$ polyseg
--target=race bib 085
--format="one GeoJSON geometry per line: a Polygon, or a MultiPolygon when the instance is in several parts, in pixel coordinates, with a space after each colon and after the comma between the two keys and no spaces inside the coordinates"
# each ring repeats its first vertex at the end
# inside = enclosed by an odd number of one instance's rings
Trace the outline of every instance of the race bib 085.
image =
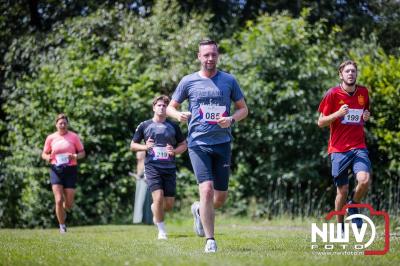
{"type": "Polygon", "coordinates": [[[222,117],[226,116],[226,106],[210,105],[200,105],[200,113],[202,116],[203,121],[207,122],[210,124],[216,124],[218,120],[222,117]]]}

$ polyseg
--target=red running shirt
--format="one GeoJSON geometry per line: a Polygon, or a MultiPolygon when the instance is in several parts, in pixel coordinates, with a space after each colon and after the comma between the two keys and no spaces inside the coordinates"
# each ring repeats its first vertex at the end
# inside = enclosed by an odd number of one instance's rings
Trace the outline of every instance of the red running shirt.
{"type": "Polygon", "coordinates": [[[330,136],[328,144],[328,153],[339,152],[344,152],[358,148],[366,148],[364,128],[364,122],[362,116],[364,110],[369,110],[369,97],[367,88],[362,86],[356,85],[356,89],[352,96],[339,86],[329,89],[322,100],[317,110],[325,116],[327,116],[339,110],[343,104],[347,104],[349,108],[349,113],[344,116],[337,119],[330,124],[330,136]]]}

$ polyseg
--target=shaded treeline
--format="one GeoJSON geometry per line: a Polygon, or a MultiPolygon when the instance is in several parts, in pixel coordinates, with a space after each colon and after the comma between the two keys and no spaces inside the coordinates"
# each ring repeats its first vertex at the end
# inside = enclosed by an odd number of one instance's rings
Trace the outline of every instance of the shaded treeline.
{"type": "MultiPolygon", "coordinates": [[[[135,160],[128,147],[135,126],[151,116],[151,99],[158,93],[171,94],[182,76],[197,70],[196,51],[198,41],[206,37],[215,38],[221,45],[221,68],[235,75],[244,91],[250,110],[249,118],[234,127],[233,164],[228,212],[268,218],[284,214],[295,216],[323,215],[332,209],[335,192],[330,176],[329,159],[326,153],[328,130],[322,130],[316,126],[318,104],[324,92],[339,82],[336,68],[343,59],[353,58],[360,65],[359,82],[370,88],[372,103],[372,119],[367,125],[367,139],[374,171],[373,185],[366,201],[398,218],[400,197],[399,176],[400,125],[399,121],[400,61],[396,54],[397,46],[386,47],[377,30],[371,28],[364,17],[366,30],[351,34],[357,8],[374,15],[372,1],[367,5],[332,5],[328,9],[328,1],[206,1],[201,4],[190,1],[137,1],[71,2],[68,7],[48,1],[46,7],[38,0],[40,27],[30,25],[30,16],[13,18],[21,25],[20,32],[2,31],[2,56],[2,104],[0,182],[0,226],[15,227],[51,226],[55,221],[47,167],[40,157],[45,137],[54,130],[53,120],[56,113],[65,111],[70,117],[72,129],[82,136],[88,156],[81,162],[75,210],[69,218],[73,224],[100,224],[130,221],[135,183],[129,173],[135,171],[135,160]],[[270,15],[262,12],[290,10],[270,15]],[[337,10],[350,10],[343,17],[337,10]]],[[[186,208],[196,196],[197,189],[186,153],[179,160],[177,209],[186,208]]],[[[10,8],[24,7],[22,2],[14,1],[10,8]]],[[[379,21],[377,17],[373,17],[373,24],[379,21]]]]}

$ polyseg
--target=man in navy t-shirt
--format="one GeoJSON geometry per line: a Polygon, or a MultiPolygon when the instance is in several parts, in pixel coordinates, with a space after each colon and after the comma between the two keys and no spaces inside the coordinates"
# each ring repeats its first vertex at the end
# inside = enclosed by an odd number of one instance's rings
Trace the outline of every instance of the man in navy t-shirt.
{"type": "Polygon", "coordinates": [[[197,235],[206,237],[205,253],[216,252],[217,246],[214,237],[215,208],[221,207],[227,199],[231,156],[231,127],[235,121],[239,121],[247,117],[248,111],[243,94],[235,78],[231,75],[217,69],[217,65],[219,53],[217,43],[211,40],[200,41],[198,56],[201,66],[200,71],[183,77],[175,91],[167,109],[167,115],[183,122],[189,121],[188,143],[190,159],[199,185],[200,202],[193,203],[191,210],[194,217],[194,227],[197,235]],[[186,98],[189,103],[189,112],[182,112],[178,111],[181,104],[186,98]],[[231,115],[230,108],[232,100],[236,111],[231,115]]]}
{"type": "Polygon", "coordinates": [[[175,155],[183,153],[187,147],[186,141],[178,125],[166,119],[166,109],[170,100],[168,96],[162,95],[154,99],[153,104],[154,115],[152,119],[147,120],[141,123],[137,128],[131,142],[131,151],[146,151],[145,166],[145,172],[144,170],[145,179],[152,193],[153,203],[151,207],[154,218],[153,220],[159,231],[158,235],[158,239],[167,239],[167,236],[164,223],[164,211],[168,211],[172,209],[174,204],[176,189],[176,172],[175,155]],[[140,144],[143,139],[146,144],[140,144]]]}

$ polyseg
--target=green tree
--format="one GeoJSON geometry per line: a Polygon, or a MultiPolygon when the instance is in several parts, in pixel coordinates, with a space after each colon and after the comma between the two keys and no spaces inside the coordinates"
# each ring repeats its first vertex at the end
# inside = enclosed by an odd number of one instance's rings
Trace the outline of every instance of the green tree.
{"type": "MultiPolygon", "coordinates": [[[[56,113],[64,112],[69,115],[72,127],[82,137],[88,156],[80,165],[80,178],[77,194],[77,205],[71,218],[74,224],[95,224],[126,221],[130,215],[134,183],[128,172],[134,171],[134,157],[129,150],[130,135],[138,124],[151,116],[151,98],[158,93],[171,94],[181,77],[199,69],[196,58],[197,42],[207,36],[226,37],[220,42],[221,54],[221,68],[235,75],[244,91],[250,111],[249,117],[234,127],[233,168],[230,203],[235,212],[272,216],[283,213],[306,215],[331,210],[334,194],[326,149],[329,130],[321,130],[316,126],[318,104],[324,92],[339,82],[336,69],[340,62],[351,57],[360,64],[360,82],[369,87],[373,101],[373,117],[367,127],[367,135],[374,167],[374,176],[380,178],[371,191],[369,200],[392,211],[399,205],[398,121],[396,100],[399,92],[398,73],[399,62],[397,57],[386,55],[375,36],[366,37],[367,31],[351,41],[343,37],[342,29],[325,20],[313,20],[315,9],[305,10],[298,18],[291,18],[289,12],[262,16],[240,28],[233,27],[235,34],[233,38],[210,21],[215,22],[217,13],[197,14],[208,5],[183,11],[181,1],[159,1],[153,5],[150,13],[143,17],[119,5],[108,8],[103,7],[92,13],[56,23],[47,31],[35,31],[12,40],[5,55],[3,107],[5,118],[1,126],[7,137],[1,144],[2,159],[0,163],[0,226],[50,226],[55,220],[47,168],[40,155],[46,135],[54,131],[53,121],[56,113]],[[383,201],[390,194],[389,204],[383,201]]],[[[178,172],[178,206],[189,203],[189,198],[197,193],[192,173],[185,167],[178,172]]],[[[180,158],[179,165],[188,166],[188,159],[180,158]]],[[[296,1],[300,6],[307,1],[296,1]]],[[[256,5],[257,1],[247,1],[256,5]]]]}
{"type": "Polygon", "coordinates": [[[374,195],[371,196],[377,206],[388,211],[396,217],[398,217],[400,213],[399,209],[400,197],[399,193],[400,189],[400,118],[398,114],[400,110],[398,100],[400,97],[400,59],[390,55],[386,55],[382,50],[378,50],[374,57],[370,54],[364,55],[358,58],[360,65],[360,81],[369,88],[372,101],[371,107],[372,115],[371,121],[368,126],[369,130],[369,141],[373,143],[373,149],[369,151],[374,163],[373,182],[374,195]]]}
{"type": "Polygon", "coordinates": [[[55,221],[52,207],[53,203],[46,167],[40,156],[46,135],[54,131],[54,115],[62,111],[69,115],[73,130],[79,133],[83,140],[87,154],[80,167],[80,178],[72,221],[79,224],[102,223],[129,219],[134,186],[133,179],[127,174],[134,169],[134,157],[128,149],[133,130],[139,123],[151,116],[151,99],[157,93],[170,93],[181,75],[195,67],[193,54],[199,41],[207,31],[198,21],[206,21],[207,17],[194,15],[190,17],[180,15],[179,6],[174,2],[159,1],[152,16],[145,19],[125,10],[113,9],[108,10],[102,9],[87,17],[68,21],[58,25],[50,34],[38,34],[22,38],[15,42],[6,57],[11,63],[16,55],[26,54],[33,70],[8,81],[15,86],[9,91],[4,109],[6,114],[9,147],[7,151],[10,155],[4,159],[5,173],[2,177],[0,214],[1,226],[48,226],[55,221]]]}
{"type": "MultiPolygon", "coordinates": [[[[294,19],[284,14],[260,17],[254,22],[249,22],[246,28],[234,39],[227,40],[221,45],[228,55],[221,58],[226,68],[230,69],[237,77],[246,94],[246,99],[250,108],[249,117],[233,131],[236,138],[234,147],[235,169],[233,177],[236,197],[244,201],[234,200],[237,207],[247,211],[249,203],[254,202],[257,206],[254,215],[272,215],[287,212],[300,215],[331,210],[334,193],[330,176],[329,161],[326,151],[329,130],[320,130],[316,125],[318,105],[325,91],[339,82],[337,74],[337,67],[344,59],[369,56],[375,59],[378,55],[379,46],[374,38],[357,39],[354,43],[336,44],[341,29],[337,27],[330,31],[328,25],[322,21],[313,23],[308,22],[308,14],[306,10],[300,18],[294,19]]],[[[390,60],[381,56],[382,64],[389,64],[390,60]]],[[[387,119],[387,113],[382,112],[382,118],[387,119]]],[[[371,146],[375,146],[375,140],[371,139],[371,146]]],[[[370,133],[375,134],[376,129],[370,133]]]]}
{"type": "Polygon", "coordinates": [[[249,22],[246,29],[239,34],[233,41],[227,40],[222,47],[228,51],[229,57],[222,59],[238,78],[245,92],[247,101],[250,108],[249,117],[243,124],[234,129],[237,143],[235,151],[238,170],[234,177],[239,185],[238,190],[246,201],[253,197],[259,205],[261,213],[275,214],[285,210],[294,210],[299,214],[304,211],[309,212],[312,206],[318,205],[318,198],[311,196],[314,192],[309,187],[310,182],[321,184],[316,189],[327,188],[327,182],[321,182],[321,174],[328,175],[327,167],[320,167],[327,161],[321,155],[321,147],[326,147],[324,135],[316,125],[316,111],[323,92],[334,83],[334,66],[344,56],[341,49],[335,45],[335,39],[338,29],[330,33],[322,22],[312,25],[307,22],[307,13],[295,20],[286,14],[259,17],[256,22],[249,22]],[[310,204],[305,211],[302,207],[307,200],[310,204]]]}

